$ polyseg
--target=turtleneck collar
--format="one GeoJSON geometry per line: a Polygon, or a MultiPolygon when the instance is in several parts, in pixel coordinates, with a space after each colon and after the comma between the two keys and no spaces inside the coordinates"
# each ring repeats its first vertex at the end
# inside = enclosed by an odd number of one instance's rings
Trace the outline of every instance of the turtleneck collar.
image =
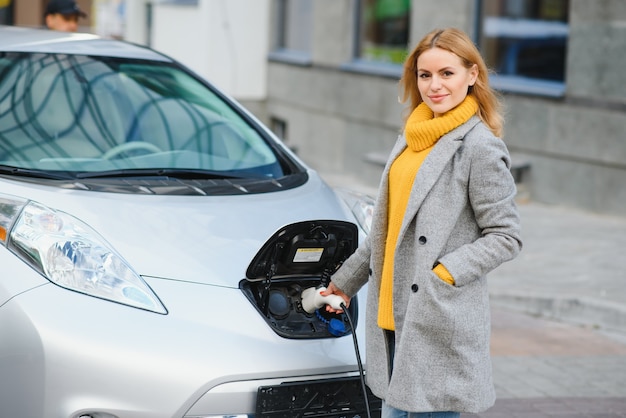
{"type": "Polygon", "coordinates": [[[422,151],[434,145],[440,137],[469,120],[478,110],[478,104],[475,98],[471,95],[467,95],[465,99],[458,106],[439,117],[435,118],[431,109],[423,102],[418,105],[413,111],[406,122],[405,129],[405,135],[407,144],[410,149],[416,152],[422,151]]]}

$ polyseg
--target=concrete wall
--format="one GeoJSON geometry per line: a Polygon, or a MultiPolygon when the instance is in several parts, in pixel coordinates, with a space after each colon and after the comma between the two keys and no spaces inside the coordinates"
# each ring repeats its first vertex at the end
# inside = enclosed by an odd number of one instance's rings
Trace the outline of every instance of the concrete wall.
{"type": "MultiPolygon", "coordinates": [[[[506,110],[505,140],[515,158],[530,161],[531,168],[525,184],[532,200],[612,214],[626,216],[626,72],[620,70],[626,67],[626,3],[622,0],[570,0],[570,35],[568,50],[565,98],[557,98],[503,93],[506,110]]],[[[361,72],[350,67],[354,17],[352,0],[315,1],[314,45],[311,64],[296,65],[276,60],[269,61],[266,119],[277,118],[287,123],[287,142],[307,162],[322,173],[346,175],[374,187],[378,184],[381,168],[364,160],[369,152],[388,152],[401,128],[403,105],[398,103],[397,77],[361,72]]],[[[440,0],[436,2],[414,0],[410,36],[413,43],[434,27],[456,26],[472,34],[475,20],[473,0],[440,0]]]]}
{"type": "Polygon", "coordinates": [[[620,69],[626,68],[626,3],[622,0],[571,0],[570,25],[566,80],[566,96],[561,99],[543,99],[538,97],[507,95],[506,139],[510,149],[530,161],[532,165],[527,184],[533,199],[547,203],[578,207],[594,211],[626,216],[626,73],[620,69]]]}
{"type": "Polygon", "coordinates": [[[270,63],[268,81],[270,96],[267,106],[268,115],[288,122],[286,143],[314,168],[329,174],[358,174],[365,182],[377,184],[380,176],[379,168],[364,161],[364,157],[367,152],[390,148],[396,140],[398,133],[397,121],[402,108],[397,101],[397,87],[393,81],[370,75],[337,71],[326,68],[308,68],[287,66],[279,63],[270,63]]]}
{"type": "Polygon", "coordinates": [[[433,29],[437,28],[454,27],[464,30],[468,34],[472,35],[474,28],[475,15],[474,5],[475,1],[471,0],[440,0],[436,1],[412,0],[410,31],[411,46],[415,44],[426,34],[433,29]]]}

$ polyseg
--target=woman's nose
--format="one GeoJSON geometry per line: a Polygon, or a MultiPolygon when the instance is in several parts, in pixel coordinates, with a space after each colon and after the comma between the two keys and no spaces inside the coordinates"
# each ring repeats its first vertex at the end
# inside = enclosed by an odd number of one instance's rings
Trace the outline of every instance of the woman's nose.
{"type": "Polygon", "coordinates": [[[439,90],[441,87],[441,81],[439,77],[435,75],[436,76],[432,76],[431,82],[431,86],[430,86],[432,90],[439,90]]]}

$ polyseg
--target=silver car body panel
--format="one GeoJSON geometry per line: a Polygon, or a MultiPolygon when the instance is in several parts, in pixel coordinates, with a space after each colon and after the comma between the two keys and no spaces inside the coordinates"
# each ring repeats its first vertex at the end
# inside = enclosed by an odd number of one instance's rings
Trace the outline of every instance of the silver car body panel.
{"type": "Polygon", "coordinates": [[[237,289],[151,279],[149,283],[160,295],[175,295],[164,300],[171,312],[164,316],[89,297],[48,284],[17,296],[0,309],[0,332],[14,338],[0,344],[4,380],[10,377],[14,384],[0,392],[3,416],[20,417],[73,417],[82,412],[99,410],[130,418],[182,417],[196,402],[202,402],[194,407],[195,415],[250,413],[257,387],[273,380],[311,380],[355,372],[351,337],[322,340],[285,340],[276,335],[262,320],[237,289]],[[232,386],[223,385],[234,382],[250,390],[234,392],[216,405],[214,394],[232,386]],[[12,405],[21,405],[20,411],[11,409],[12,405]],[[207,395],[211,402],[201,401],[207,395]]]}
{"type": "Polygon", "coordinates": [[[62,190],[58,188],[0,179],[1,190],[5,193],[28,198],[81,219],[101,234],[131,265],[141,275],[233,287],[237,287],[239,280],[245,278],[246,268],[265,241],[279,228],[294,222],[313,219],[333,219],[348,220],[348,214],[330,188],[311,172],[309,181],[303,186],[279,192],[232,196],[161,196],[103,193],[75,190],[62,190]],[[223,262],[227,254],[228,263],[223,262]]]}
{"type": "Polygon", "coordinates": [[[77,55],[82,54],[96,56],[113,56],[123,58],[132,58],[162,61],[171,61],[168,57],[155,51],[139,45],[99,37],[95,35],[83,33],[70,33],[58,31],[37,31],[18,27],[0,26],[2,33],[0,40],[0,51],[46,53],[52,51],[56,53],[77,55]]]}

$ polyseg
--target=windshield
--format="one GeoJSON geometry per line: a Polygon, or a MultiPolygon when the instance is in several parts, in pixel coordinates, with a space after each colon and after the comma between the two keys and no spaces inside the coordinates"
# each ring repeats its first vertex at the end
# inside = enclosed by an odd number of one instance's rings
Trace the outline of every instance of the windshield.
{"type": "Polygon", "coordinates": [[[0,166],[24,169],[16,172],[60,172],[73,175],[94,175],[98,173],[135,171],[144,173],[160,169],[170,173],[179,170],[194,174],[205,170],[213,175],[223,174],[227,177],[275,178],[284,176],[287,164],[281,164],[281,156],[251,123],[237,112],[219,95],[176,65],[162,62],[57,54],[2,53],[0,57],[0,166]]]}

